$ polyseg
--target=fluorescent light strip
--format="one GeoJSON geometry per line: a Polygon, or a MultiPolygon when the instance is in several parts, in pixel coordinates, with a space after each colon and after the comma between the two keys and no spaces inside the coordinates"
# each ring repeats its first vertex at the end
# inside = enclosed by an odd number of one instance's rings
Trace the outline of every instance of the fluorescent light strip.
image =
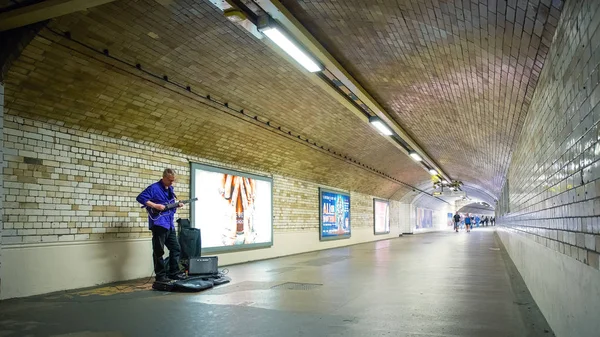
{"type": "Polygon", "coordinates": [[[393,135],[393,133],[382,121],[378,120],[374,120],[370,122],[373,125],[381,132],[385,135],[389,136],[393,135]]]}
{"type": "Polygon", "coordinates": [[[409,155],[416,161],[422,161],[422,159],[420,155],[415,152],[410,152],[409,155]]]}
{"type": "Polygon", "coordinates": [[[429,172],[430,174],[435,176],[436,175],[439,173],[434,169],[430,169],[429,172]]]}
{"type": "Polygon", "coordinates": [[[264,34],[290,56],[303,66],[304,68],[310,72],[317,72],[323,69],[305,53],[299,48],[289,39],[280,31],[278,27],[270,27],[260,31],[264,34]]]}

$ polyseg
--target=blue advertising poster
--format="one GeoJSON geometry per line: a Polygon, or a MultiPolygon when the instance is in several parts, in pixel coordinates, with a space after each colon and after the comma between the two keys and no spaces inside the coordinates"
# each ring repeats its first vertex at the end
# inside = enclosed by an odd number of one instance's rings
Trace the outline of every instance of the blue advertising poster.
{"type": "Polygon", "coordinates": [[[349,238],[351,234],[350,213],[350,196],[347,194],[339,192],[320,189],[320,239],[325,240],[349,238]]]}

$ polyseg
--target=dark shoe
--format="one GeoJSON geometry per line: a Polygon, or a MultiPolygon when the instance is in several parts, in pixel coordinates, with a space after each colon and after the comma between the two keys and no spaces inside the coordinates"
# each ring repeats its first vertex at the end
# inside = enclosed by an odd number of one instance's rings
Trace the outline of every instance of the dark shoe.
{"type": "Polygon", "coordinates": [[[170,275],[169,278],[173,280],[184,280],[188,278],[188,276],[183,272],[178,273],[173,275],[170,275]]]}
{"type": "Polygon", "coordinates": [[[158,282],[169,282],[173,280],[166,276],[159,276],[155,278],[155,281],[158,282]]]}

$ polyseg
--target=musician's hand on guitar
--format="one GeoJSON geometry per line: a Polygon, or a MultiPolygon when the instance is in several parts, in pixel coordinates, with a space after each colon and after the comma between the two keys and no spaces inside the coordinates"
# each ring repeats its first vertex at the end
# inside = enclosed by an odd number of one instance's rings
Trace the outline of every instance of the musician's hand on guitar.
{"type": "Polygon", "coordinates": [[[184,207],[184,204],[180,202],[179,201],[178,208],[180,208],[184,207]]]}
{"type": "Polygon", "coordinates": [[[159,211],[163,211],[165,209],[165,205],[159,204],[155,204],[154,208],[158,210],[159,211]]]}

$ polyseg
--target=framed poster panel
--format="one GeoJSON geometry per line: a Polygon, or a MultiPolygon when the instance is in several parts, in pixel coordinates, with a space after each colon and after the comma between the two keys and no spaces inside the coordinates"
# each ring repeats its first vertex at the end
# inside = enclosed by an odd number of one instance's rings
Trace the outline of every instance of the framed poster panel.
{"type": "Polygon", "coordinates": [[[452,227],[454,226],[453,213],[448,212],[447,215],[447,226],[452,227]]]}
{"type": "Polygon", "coordinates": [[[421,208],[417,208],[416,210],[417,214],[416,219],[416,229],[431,228],[433,227],[433,210],[429,209],[421,208]]]}
{"type": "Polygon", "coordinates": [[[320,204],[319,208],[320,220],[320,240],[323,241],[350,238],[351,234],[350,201],[350,195],[342,192],[319,188],[319,196],[320,204]]]}
{"type": "Polygon", "coordinates": [[[388,200],[373,198],[374,214],[374,235],[386,234],[390,234],[390,205],[388,200]]]}
{"type": "Polygon", "coordinates": [[[193,227],[201,229],[202,252],[219,252],[268,247],[273,245],[272,202],[272,187],[273,183],[271,178],[225,169],[195,163],[191,163],[190,178],[190,196],[199,200],[191,204],[191,220],[193,227]]]}

